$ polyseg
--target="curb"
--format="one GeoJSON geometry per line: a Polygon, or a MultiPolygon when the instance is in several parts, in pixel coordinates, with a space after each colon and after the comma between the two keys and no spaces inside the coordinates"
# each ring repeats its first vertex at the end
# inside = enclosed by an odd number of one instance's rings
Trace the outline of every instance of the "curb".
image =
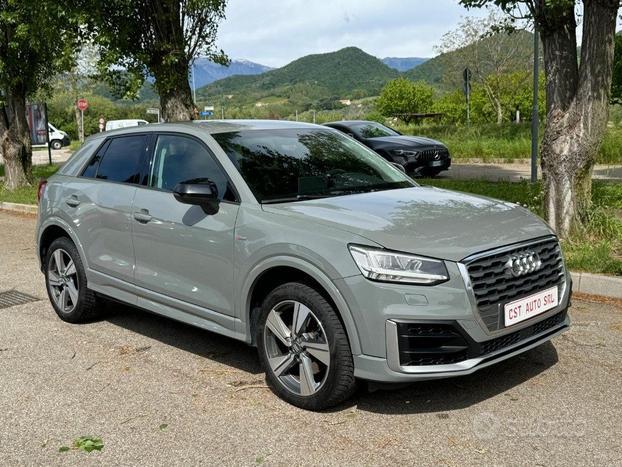
{"type": "Polygon", "coordinates": [[[571,275],[573,283],[573,292],[577,292],[586,294],[603,296],[613,298],[622,299],[622,277],[610,276],[601,275],[583,272],[577,272],[571,271],[571,275]]]}
{"type": "MultiPolygon", "coordinates": [[[[581,293],[619,299],[622,299],[622,277],[601,275],[583,272],[571,271],[571,275],[573,283],[573,292],[581,293]]],[[[4,202],[0,202],[0,210],[23,214],[37,215],[38,210],[38,206],[34,205],[4,202]]]]}
{"type": "Polygon", "coordinates": [[[0,210],[2,210],[19,213],[37,215],[38,211],[38,206],[34,205],[16,203],[6,202],[0,202],[0,210]]]}

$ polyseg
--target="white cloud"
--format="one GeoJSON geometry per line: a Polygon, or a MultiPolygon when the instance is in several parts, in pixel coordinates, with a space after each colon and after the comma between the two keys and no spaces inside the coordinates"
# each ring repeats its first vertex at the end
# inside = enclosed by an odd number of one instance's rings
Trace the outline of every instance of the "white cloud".
{"type": "Polygon", "coordinates": [[[455,28],[463,16],[483,16],[485,12],[477,10],[467,11],[454,0],[329,0],[230,0],[226,10],[227,18],[221,25],[218,36],[218,45],[232,58],[243,58],[274,67],[281,66],[306,54],[328,52],[354,45],[379,58],[387,56],[409,57],[413,56],[428,57],[435,55],[434,48],[444,33],[455,28]]]}

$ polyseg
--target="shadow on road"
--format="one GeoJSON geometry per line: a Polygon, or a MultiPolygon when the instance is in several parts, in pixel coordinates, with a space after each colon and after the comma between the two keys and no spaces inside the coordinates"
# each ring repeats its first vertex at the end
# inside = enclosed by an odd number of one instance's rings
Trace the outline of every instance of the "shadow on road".
{"type": "Polygon", "coordinates": [[[357,408],[364,411],[389,414],[435,413],[441,418],[446,418],[448,412],[469,407],[492,397],[505,393],[509,405],[518,399],[512,393],[512,388],[527,382],[557,363],[558,359],[557,351],[552,343],[548,342],[523,354],[479,371],[469,376],[416,383],[397,390],[382,390],[368,394],[362,393],[359,397],[357,408]]]}
{"type": "Polygon", "coordinates": [[[253,374],[262,373],[255,349],[242,342],[211,332],[125,305],[111,304],[108,308],[107,322],[158,341],[162,343],[241,370],[253,374]]]}
{"type": "MultiPolygon", "coordinates": [[[[388,414],[436,413],[439,418],[446,418],[448,412],[468,407],[507,392],[507,404],[513,403],[516,399],[511,390],[535,377],[557,363],[558,357],[555,347],[548,342],[523,354],[464,377],[416,383],[405,386],[387,386],[380,390],[370,392],[363,388],[350,400],[329,411],[338,412],[356,405],[358,410],[388,414]]],[[[262,373],[255,349],[241,342],[131,307],[122,305],[110,305],[107,322],[174,347],[255,375],[262,373]]]]}

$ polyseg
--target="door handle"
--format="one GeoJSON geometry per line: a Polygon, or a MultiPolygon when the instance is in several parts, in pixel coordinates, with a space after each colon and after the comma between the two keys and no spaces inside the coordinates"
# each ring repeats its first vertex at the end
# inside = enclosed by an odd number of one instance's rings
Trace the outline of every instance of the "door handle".
{"type": "Polygon", "coordinates": [[[142,223],[148,223],[152,218],[152,217],[147,209],[141,209],[140,211],[136,211],[133,215],[135,220],[142,223]]]}
{"type": "Polygon", "coordinates": [[[78,196],[74,194],[69,197],[65,199],[66,204],[72,207],[77,207],[80,203],[80,202],[77,197],[78,196]]]}

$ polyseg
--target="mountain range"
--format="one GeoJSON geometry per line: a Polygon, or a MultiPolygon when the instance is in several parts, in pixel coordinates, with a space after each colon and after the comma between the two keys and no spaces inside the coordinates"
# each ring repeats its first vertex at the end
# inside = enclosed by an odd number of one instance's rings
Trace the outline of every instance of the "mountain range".
{"type": "Polygon", "coordinates": [[[420,65],[429,60],[428,58],[416,57],[384,57],[381,61],[386,65],[398,71],[403,72],[410,70],[420,65]]]}
{"type": "Polygon", "coordinates": [[[255,75],[263,73],[273,68],[247,60],[232,60],[228,66],[217,64],[203,57],[196,59],[192,67],[192,72],[194,75],[194,86],[199,88],[221,79],[234,75],[255,75]]]}

